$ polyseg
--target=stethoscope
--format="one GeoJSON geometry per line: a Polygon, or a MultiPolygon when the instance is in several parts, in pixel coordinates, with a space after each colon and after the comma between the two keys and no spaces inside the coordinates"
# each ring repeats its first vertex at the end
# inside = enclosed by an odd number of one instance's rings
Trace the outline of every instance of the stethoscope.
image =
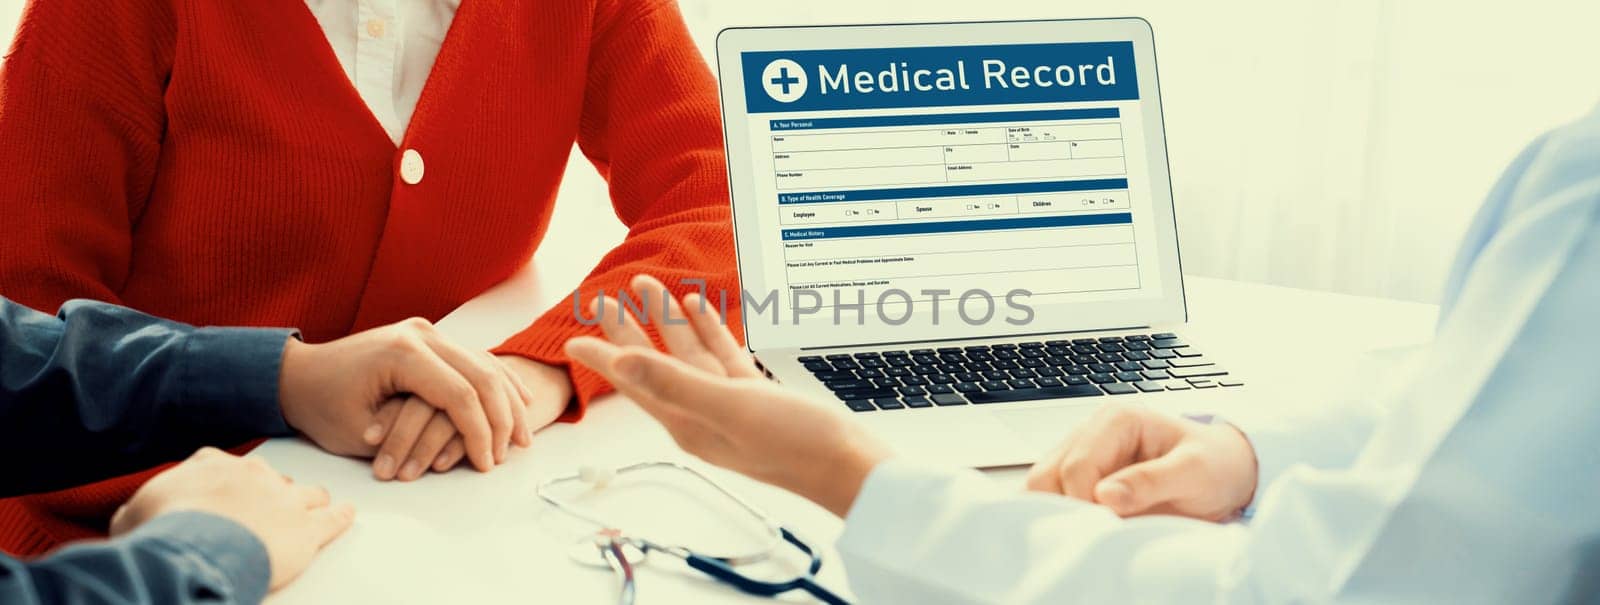
{"type": "Polygon", "coordinates": [[[579,564],[611,568],[619,579],[619,604],[628,605],[635,603],[636,589],[635,568],[643,563],[651,553],[661,553],[684,561],[688,566],[751,595],[771,597],[799,589],[830,605],[849,605],[847,601],[818,584],[815,576],[822,566],[821,556],[792,532],[761,511],[694,468],[676,462],[656,461],[638,463],[614,469],[582,468],[578,473],[545,481],[536,488],[537,495],[549,505],[567,515],[596,526],[597,532],[573,545],[568,554],[579,564]],[[649,469],[670,469],[688,474],[735,503],[765,528],[763,543],[747,552],[721,556],[699,553],[686,547],[659,543],[643,537],[629,535],[551,494],[551,488],[568,483],[580,482],[602,490],[618,475],[649,469]],[[811,558],[806,572],[784,581],[767,581],[751,578],[738,571],[737,567],[769,560],[785,542],[811,558]]]}

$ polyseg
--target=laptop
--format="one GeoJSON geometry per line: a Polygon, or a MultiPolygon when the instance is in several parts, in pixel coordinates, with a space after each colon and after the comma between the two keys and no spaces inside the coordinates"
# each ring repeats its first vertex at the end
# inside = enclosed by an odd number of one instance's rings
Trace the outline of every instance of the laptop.
{"type": "Polygon", "coordinates": [[[1176,410],[1243,384],[1181,333],[1186,314],[1152,30],[1142,18],[999,22],[733,28],[718,34],[717,54],[746,343],[771,378],[849,411],[905,456],[934,463],[989,467],[1030,463],[1061,440],[1074,424],[1108,401],[1133,402],[1176,410]]]}

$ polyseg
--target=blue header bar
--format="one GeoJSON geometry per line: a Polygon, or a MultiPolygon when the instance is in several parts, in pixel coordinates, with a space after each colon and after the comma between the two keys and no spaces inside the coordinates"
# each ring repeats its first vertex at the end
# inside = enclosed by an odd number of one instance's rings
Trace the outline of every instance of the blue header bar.
{"type": "Polygon", "coordinates": [[[848,202],[995,195],[1128,189],[1128,181],[1124,178],[1066,181],[982,184],[850,191],[795,193],[780,193],[779,204],[817,203],[822,202],[848,202]]]}
{"type": "Polygon", "coordinates": [[[1028,121],[1033,122],[1087,119],[1120,118],[1120,110],[1114,107],[1044,111],[1021,111],[915,115],[873,116],[864,117],[792,119],[770,120],[770,131],[892,126],[931,125],[1028,121]]]}
{"type": "Polygon", "coordinates": [[[888,236],[1017,229],[1106,225],[1131,223],[1131,214],[1126,212],[1086,215],[1066,215],[1019,218],[910,223],[793,229],[782,230],[782,239],[787,241],[855,237],[888,236]]]}
{"type": "Polygon", "coordinates": [[[1132,42],[1109,42],[746,52],[741,55],[746,103],[748,113],[997,104],[1131,100],[1139,98],[1132,42]]]}

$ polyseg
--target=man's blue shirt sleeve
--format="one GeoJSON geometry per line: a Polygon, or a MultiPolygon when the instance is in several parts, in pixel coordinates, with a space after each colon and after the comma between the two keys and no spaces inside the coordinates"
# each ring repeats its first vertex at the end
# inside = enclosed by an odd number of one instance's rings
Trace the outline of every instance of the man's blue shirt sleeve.
{"type": "Polygon", "coordinates": [[[0,603],[23,605],[70,604],[76,605],[167,604],[251,604],[261,602],[269,588],[270,566],[267,551],[254,535],[233,521],[207,513],[181,512],[160,516],[117,540],[70,545],[37,562],[23,563],[0,554],[0,603]]]}
{"type": "Polygon", "coordinates": [[[0,497],[53,490],[131,472],[187,456],[200,446],[233,446],[253,438],[291,434],[278,405],[278,378],[284,346],[293,331],[277,329],[199,328],[156,318],[122,307],[90,301],[69,301],[55,317],[0,298],[0,459],[31,461],[11,466],[0,483],[0,497]]]}

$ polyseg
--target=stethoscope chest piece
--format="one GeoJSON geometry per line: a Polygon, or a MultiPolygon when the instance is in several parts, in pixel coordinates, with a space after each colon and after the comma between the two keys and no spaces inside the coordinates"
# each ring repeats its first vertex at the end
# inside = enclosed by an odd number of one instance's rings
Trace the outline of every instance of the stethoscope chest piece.
{"type": "Polygon", "coordinates": [[[568,550],[569,557],[574,561],[586,566],[602,569],[614,569],[613,552],[620,552],[630,566],[639,566],[648,556],[643,550],[629,542],[619,542],[616,549],[612,548],[613,537],[603,534],[597,534],[577,540],[568,550]]]}

